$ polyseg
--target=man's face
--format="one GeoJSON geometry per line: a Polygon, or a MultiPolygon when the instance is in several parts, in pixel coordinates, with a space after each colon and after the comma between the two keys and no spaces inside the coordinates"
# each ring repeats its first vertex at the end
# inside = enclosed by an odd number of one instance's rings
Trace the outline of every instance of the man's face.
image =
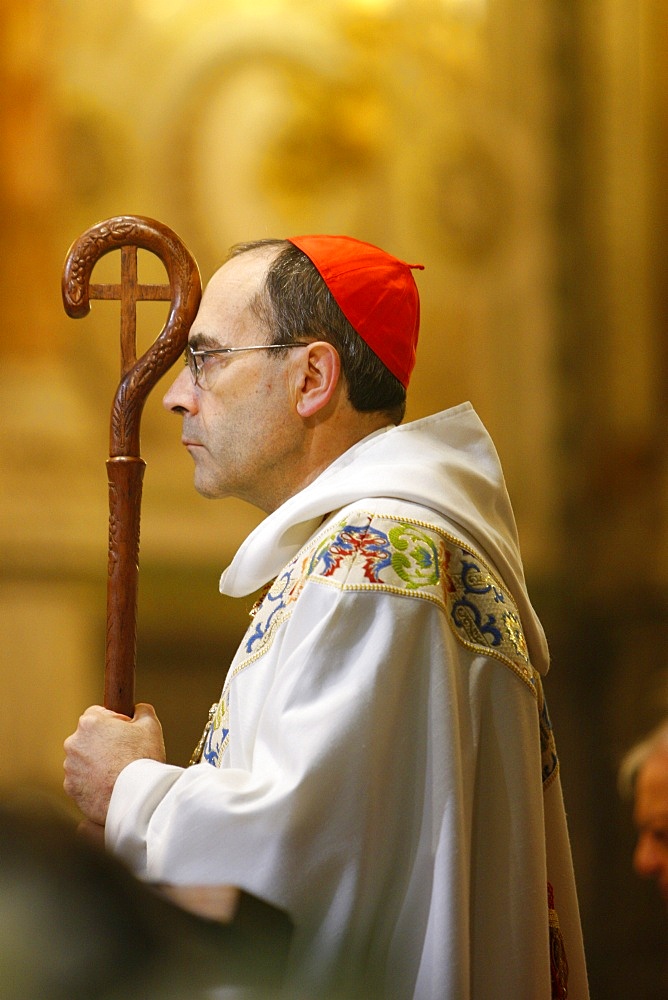
{"type": "MultiPolygon", "coordinates": [[[[190,371],[185,367],[163,398],[165,407],[183,416],[182,441],[195,462],[195,487],[204,496],[211,498],[233,496],[247,500],[266,511],[273,509],[287,471],[291,448],[296,447],[297,424],[290,403],[290,374],[302,350],[296,349],[278,357],[272,351],[250,351],[206,358],[206,388],[194,384],[190,371]]],[[[195,350],[260,345],[269,342],[268,331],[249,305],[262,286],[272,251],[254,251],[232,258],[213,276],[204,293],[199,311],[189,334],[189,342],[195,350]]]]}
{"type": "Polygon", "coordinates": [[[668,749],[661,749],[654,752],[648,759],[639,772],[636,784],[634,814],[634,820],[639,833],[633,860],[635,871],[642,876],[656,879],[663,899],[668,905],[668,749]]]}

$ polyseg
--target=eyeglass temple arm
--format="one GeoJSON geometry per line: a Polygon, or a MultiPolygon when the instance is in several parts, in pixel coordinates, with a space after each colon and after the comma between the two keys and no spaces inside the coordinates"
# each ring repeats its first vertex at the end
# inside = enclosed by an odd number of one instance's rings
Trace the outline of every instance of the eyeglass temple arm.
{"type": "Polygon", "coordinates": [[[84,318],[90,310],[90,298],[121,299],[121,378],[111,409],[109,458],[106,465],[109,479],[109,528],[106,647],[104,705],[112,710],[131,717],[134,712],[139,535],[142,487],[145,464],[140,454],[140,422],[144,404],[152,388],[182,354],[201,299],[201,281],[196,262],[173,231],[155,220],[137,216],[118,216],[92,226],[76,239],[67,253],[62,276],[62,293],[65,310],[73,318],[84,318]],[[138,360],[136,356],[136,302],[143,300],[170,300],[169,315],[158,337],[138,360]],[[140,285],[137,276],[137,248],[154,253],[165,264],[169,285],[140,285]],[[121,281],[119,285],[91,285],[90,280],[94,266],[103,256],[116,249],[121,249],[121,281]]]}

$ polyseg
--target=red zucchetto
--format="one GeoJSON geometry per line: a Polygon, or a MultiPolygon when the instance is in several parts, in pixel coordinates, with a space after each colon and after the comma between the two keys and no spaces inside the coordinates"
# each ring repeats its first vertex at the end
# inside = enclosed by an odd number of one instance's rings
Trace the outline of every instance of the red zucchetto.
{"type": "Polygon", "coordinates": [[[424,268],[419,264],[408,264],[373,245],[348,236],[308,235],[287,238],[309,257],[327,285],[332,295],[348,321],[371,349],[403,385],[407,387],[415,362],[420,316],[419,294],[411,270],[424,268]]]}

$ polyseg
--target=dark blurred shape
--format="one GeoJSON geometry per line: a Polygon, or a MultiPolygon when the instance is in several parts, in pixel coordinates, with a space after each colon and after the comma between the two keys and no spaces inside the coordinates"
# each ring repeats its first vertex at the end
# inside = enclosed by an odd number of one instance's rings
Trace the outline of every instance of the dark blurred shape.
{"type": "Polygon", "coordinates": [[[73,821],[56,808],[40,801],[37,805],[11,803],[0,804],[0,996],[5,1000],[188,1000],[210,996],[213,988],[242,985],[255,997],[273,996],[280,983],[290,941],[291,925],[287,918],[269,905],[227,886],[219,889],[226,906],[215,908],[216,887],[206,887],[208,911],[201,910],[202,891],[178,890],[179,901],[194,910],[216,914],[219,919],[208,919],[175,904],[162,893],[139,882],[124,866],[91,841],[77,834],[73,821]]]}

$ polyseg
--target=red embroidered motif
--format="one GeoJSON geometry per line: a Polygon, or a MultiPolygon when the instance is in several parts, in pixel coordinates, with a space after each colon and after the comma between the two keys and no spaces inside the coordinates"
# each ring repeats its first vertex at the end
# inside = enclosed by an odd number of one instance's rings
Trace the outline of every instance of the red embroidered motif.
{"type": "Polygon", "coordinates": [[[319,560],[325,565],[321,573],[325,577],[330,576],[339,568],[343,561],[352,557],[361,557],[364,576],[372,583],[380,583],[379,572],[391,564],[391,555],[387,535],[368,526],[347,525],[330,541],[326,550],[318,550],[313,561],[314,566],[319,560]]]}

